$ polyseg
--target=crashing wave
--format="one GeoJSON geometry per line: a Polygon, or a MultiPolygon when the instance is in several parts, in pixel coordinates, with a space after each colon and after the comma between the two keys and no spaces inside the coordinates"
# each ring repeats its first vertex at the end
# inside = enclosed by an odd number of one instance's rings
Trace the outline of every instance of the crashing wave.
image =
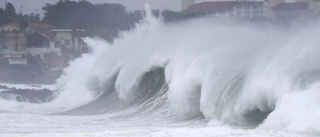
{"type": "Polygon", "coordinates": [[[238,127],[272,129],[314,130],[320,132],[320,128],[316,123],[320,122],[319,76],[320,42],[318,36],[320,29],[315,25],[289,30],[278,30],[264,24],[257,24],[239,21],[204,18],[169,24],[165,24],[148,14],[147,18],[132,31],[122,33],[121,37],[112,44],[100,41],[97,45],[96,39],[87,39],[87,43],[93,48],[93,53],[85,56],[75,61],[58,82],[61,88],[61,95],[58,101],[68,102],[69,96],[73,96],[71,100],[83,103],[91,99],[88,103],[60,114],[75,114],[79,115],[96,114],[104,114],[112,112],[126,111],[121,116],[155,115],[161,117],[174,117],[180,120],[205,118],[212,125],[230,125],[238,127]],[[100,48],[104,45],[109,45],[108,48],[100,48]],[[81,69],[77,73],[71,70],[81,69]]]}

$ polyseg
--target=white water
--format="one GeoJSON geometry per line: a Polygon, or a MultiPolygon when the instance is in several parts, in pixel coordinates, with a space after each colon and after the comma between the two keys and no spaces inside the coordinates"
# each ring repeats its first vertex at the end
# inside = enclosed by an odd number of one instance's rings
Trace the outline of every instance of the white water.
{"type": "MultiPolygon", "coordinates": [[[[165,24],[160,20],[151,17],[150,12],[145,21],[137,25],[135,29],[129,32],[123,32],[120,38],[111,44],[98,39],[85,39],[94,51],[74,61],[57,82],[57,88],[61,93],[56,100],[51,103],[38,105],[5,101],[1,99],[0,108],[0,136],[125,136],[318,136],[320,131],[320,62],[320,42],[319,38],[320,27],[312,23],[303,27],[288,29],[280,29],[271,25],[251,23],[233,20],[205,18],[169,24],[165,24]],[[155,100],[125,108],[121,111],[107,113],[102,115],[86,116],[66,116],[44,115],[63,111],[80,106],[93,99],[98,98],[99,94],[111,92],[110,87],[114,87],[117,94],[123,102],[130,102],[140,97],[141,92],[137,89],[145,84],[139,83],[143,76],[155,67],[164,68],[164,76],[169,90],[163,95],[156,96],[155,100]],[[115,86],[111,81],[116,75],[115,86]]],[[[113,106],[112,102],[105,102],[104,106],[113,106]]],[[[166,91],[165,87],[160,91],[166,91]]]]}
{"type": "Polygon", "coordinates": [[[54,91],[56,90],[56,87],[53,85],[38,85],[36,84],[32,85],[34,84],[29,85],[21,84],[5,83],[0,83],[0,86],[5,86],[9,88],[24,89],[32,89],[36,90],[47,89],[54,91]]]}

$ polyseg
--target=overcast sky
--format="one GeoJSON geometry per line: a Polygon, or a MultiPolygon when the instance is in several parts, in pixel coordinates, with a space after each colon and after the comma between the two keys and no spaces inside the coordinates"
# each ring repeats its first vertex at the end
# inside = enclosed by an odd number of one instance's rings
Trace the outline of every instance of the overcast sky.
{"type": "MultiPolygon", "coordinates": [[[[88,1],[95,4],[96,3],[118,3],[122,4],[127,7],[127,10],[132,10],[143,9],[145,3],[149,3],[152,9],[167,9],[176,11],[180,11],[181,9],[181,0],[86,0],[88,1]]],[[[60,0],[0,0],[0,7],[4,8],[5,6],[5,2],[9,2],[13,4],[16,9],[17,13],[19,13],[21,8],[23,14],[27,13],[36,12],[42,14],[43,14],[42,8],[46,3],[50,3],[54,4],[60,0]]],[[[196,0],[196,3],[208,1],[231,1],[229,0],[196,0]]],[[[291,0],[286,0],[289,1],[291,0]]]]}

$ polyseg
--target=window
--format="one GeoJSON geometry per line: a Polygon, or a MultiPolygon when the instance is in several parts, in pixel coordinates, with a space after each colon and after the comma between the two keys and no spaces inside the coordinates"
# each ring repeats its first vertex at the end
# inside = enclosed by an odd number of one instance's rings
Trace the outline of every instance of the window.
{"type": "Polygon", "coordinates": [[[45,40],[44,42],[43,40],[44,46],[45,48],[49,48],[50,46],[50,41],[49,40],[45,40]]]}
{"type": "Polygon", "coordinates": [[[21,43],[21,50],[26,50],[26,44],[25,43],[21,43]]]}
{"type": "Polygon", "coordinates": [[[18,43],[13,44],[15,45],[15,50],[18,51],[18,45],[19,47],[18,43]]]}
{"type": "Polygon", "coordinates": [[[236,12],[236,16],[237,14],[238,16],[242,15],[242,12],[238,12],[240,11],[236,12]]]}
{"type": "Polygon", "coordinates": [[[244,9],[250,10],[251,7],[249,6],[244,6],[244,9]]]}
{"type": "Polygon", "coordinates": [[[64,41],[65,45],[70,45],[70,40],[69,39],[65,39],[64,41]]]}
{"type": "Polygon", "coordinates": [[[55,42],[55,48],[60,48],[61,43],[59,42],[55,42]]]}

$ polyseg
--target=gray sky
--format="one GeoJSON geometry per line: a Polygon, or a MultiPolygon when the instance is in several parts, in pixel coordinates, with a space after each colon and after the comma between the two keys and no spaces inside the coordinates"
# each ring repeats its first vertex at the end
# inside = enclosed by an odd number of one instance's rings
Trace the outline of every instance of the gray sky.
{"type": "MultiPolygon", "coordinates": [[[[130,11],[132,10],[143,9],[145,3],[149,3],[152,9],[161,9],[159,10],[167,9],[177,11],[181,11],[181,0],[87,0],[94,4],[99,3],[118,3],[122,4],[128,8],[126,9],[130,11]]],[[[22,13],[27,13],[36,12],[42,14],[43,14],[42,7],[43,6],[47,3],[51,3],[53,4],[59,1],[60,0],[0,0],[0,7],[4,8],[5,6],[5,2],[9,2],[13,4],[16,9],[17,13],[19,13],[21,8],[19,7],[23,6],[22,9],[22,13]]],[[[231,1],[229,0],[196,0],[196,3],[208,1],[231,1]]]]}

